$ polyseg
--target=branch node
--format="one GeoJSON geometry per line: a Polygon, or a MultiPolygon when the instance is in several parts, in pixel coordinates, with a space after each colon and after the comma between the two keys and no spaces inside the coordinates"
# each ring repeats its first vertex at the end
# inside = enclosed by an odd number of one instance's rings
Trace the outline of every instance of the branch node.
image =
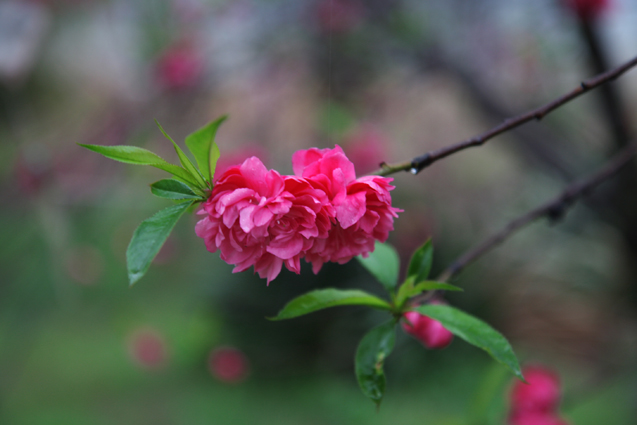
{"type": "Polygon", "coordinates": [[[557,204],[551,205],[548,209],[546,213],[549,223],[554,224],[561,220],[564,216],[566,211],[566,205],[563,203],[559,203],[557,204]]]}
{"type": "Polygon", "coordinates": [[[432,159],[431,154],[427,153],[423,155],[415,158],[411,161],[411,167],[410,171],[413,175],[417,174],[432,163],[432,159]]]}

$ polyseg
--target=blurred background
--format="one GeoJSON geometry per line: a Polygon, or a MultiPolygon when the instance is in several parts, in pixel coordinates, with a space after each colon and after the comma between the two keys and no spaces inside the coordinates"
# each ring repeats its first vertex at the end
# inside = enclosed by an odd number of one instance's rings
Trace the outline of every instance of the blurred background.
{"type": "MultiPolygon", "coordinates": [[[[381,287],[356,263],[325,266],[316,277],[307,266],[300,277],[285,271],[269,285],[248,271],[237,275],[194,235],[195,214],[181,220],[144,279],[128,288],[124,252],[136,225],[168,203],[151,195],[147,185],[165,176],[159,170],[123,165],[77,147],[76,143],[142,145],[176,162],[172,148],[155,127],[153,117],[179,142],[189,133],[222,114],[231,114],[216,136],[226,166],[257,154],[269,167],[290,175],[292,154],[300,148],[343,146],[361,175],[375,170],[381,161],[402,161],[482,132],[506,118],[542,104],[578,85],[581,80],[637,56],[637,2],[630,0],[164,0],[151,1],[4,0],[0,2],[0,402],[1,424],[180,424],[504,424],[511,376],[482,352],[458,340],[442,351],[429,351],[402,333],[387,364],[388,390],[380,412],[359,392],[353,372],[353,357],[358,340],[383,317],[362,308],[336,308],[282,323],[265,321],[294,296],[321,287],[361,288],[381,295],[381,287]]],[[[572,425],[637,423],[637,170],[631,166],[576,207],[556,226],[535,223],[467,269],[455,282],[466,290],[446,299],[488,322],[508,336],[523,363],[542,364],[560,374],[564,388],[563,415],[572,425]]],[[[394,206],[404,209],[390,238],[404,261],[428,237],[434,238],[435,273],[509,221],[557,194],[568,183],[593,171],[636,134],[637,70],[613,83],[484,146],[455,155],[416,175],[395,175],[394,206]]]]}

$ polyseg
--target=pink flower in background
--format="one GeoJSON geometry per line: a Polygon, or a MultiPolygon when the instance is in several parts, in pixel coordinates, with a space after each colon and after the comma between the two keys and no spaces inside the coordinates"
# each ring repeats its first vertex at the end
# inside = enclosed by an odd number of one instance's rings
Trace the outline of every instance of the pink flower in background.
{"type": "Polygon", "coordinates": [[[165,51],[159,59],[156,65],[156,75],[158,82],[163,88],[170,89],[181,89],[195,86],[200,81],[204,68],[204,62],[202,57],[190,43],[186,42],[177,43],[165,51]]]}
{"type": "Polygon", "coordinates": [[[162,367],[167,363],[168,355],[166,343],[164,338],[157,330],[150,328],[140,328],[131,335],[128,340],[128,349],[131,357],[135,363],[144,368],[149,369],[158,369],[162,367]]]}
{"type": "Polygon", "coordinates": [[[231,347],[220,347],[211,351],[208,358],[208,367],[211,374],[219,380],[228,383],[239,383],[247,378],[249,371],[249,365],[248,360],[242,351],[231,347]]]}
{"type": "Polygon", "coordinates": [[[581,19],[588,20],[596,18],[605,10],[610,6],[611,0],[564,0],[565,4],[575,12],[581,19]]]}
{"type": "Polygon", "coordinates": [[[522,371],[527,383],[516,380],[510,392],[511,409],[509,417],[509,425],[569,425],[559,417],[557,411],[560,403],[561,393],[559,378],[554,372],[544,367],[535,365],[537,366],[525,366],[522,371]]]}
{"type": "Polygon", "coordinates": [[[391,179],[377,176],[369,176],[356,179],[354,166],[337,145],[334,149],[312,149],[296,152],[292,158],[295,176],[282,176],[274,170],[268,170],[257,157],[248,158],[239,166],[230,167],[218,176],[211,195],[200,213],[206,215],[196,226],[196,234],[204,239],[208,250],[214,252],[219,249],[223,260],[236,266],[232,272],[239,272],[254,266],[256,272],[269,282],[277,276],[283,266],[296,273],[300,273],[300,259],[304,257],[313,264],[313,269],[316,274],[326,261],[345,263],[355,256],[373,251],[375,240],[384,242],[393,228],[393,220],[400,210],[391,206],[391,179]]]}
{"type": "Polygon", "coordinates": [[[525,411],[548,412],[555,410],[558,406],[561,395],[559,380],[558,376],[550,370],[540,366],[528,366],[523,369],[523,374],[528,384],[520,381],[516,381],[512,389],[510,397],[513,410],[518,411],[525,411]]]}

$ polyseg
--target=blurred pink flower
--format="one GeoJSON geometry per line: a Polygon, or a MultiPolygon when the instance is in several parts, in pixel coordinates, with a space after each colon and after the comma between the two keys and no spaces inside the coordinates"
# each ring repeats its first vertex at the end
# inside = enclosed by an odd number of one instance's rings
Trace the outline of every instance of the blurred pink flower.
{"type": "Polygon", "coordinates": [[[449,331],[438,321],[414,311],[405,313],[404,318],[407,320],[402,322],[402,326],[405,332],[413,336],[429,349],[442,349],[449,345],[453,339],[453,334],[449,331]]]}
{"type": "Polygon", "coordinates": [[[551,412],[558,408],[561,395],[559,380],[558,376],[553,372],[541,366],[526,366],[523,370],[523,374],[528,384],[520,381],[515,381],[510,394],[512,412],[551,412]]]}
{"type": "Polygon", "coordinates": [[[220,347],[211,351],[208,360],[208,367],[211,374],[219,380],[228,383],[239,383],[247,378],[249,371],[249,365],[247,357],[238,349],[230,347],[220,347]]]}
{"type": "Polygon", "coordinates": [[[128,346],[129,352],[133,360],[139,365],[148,369],[158,369],[165,365],[168,357],[166,344],[162,335],[157,331],[151,328],[142,328],[135,331],[128,341],[128,346]]]}
{"type": "Polygon", "coordinates": [[[564,420],[560,419],[557,411],[560,403],[561,393],[559,378],[556,373],[542,366],[535,365],[522,368],[523,375],[529,384],[516,380],[511,390],[510,396],[511,408],[508,425],[569,425],[564,420]]]}
{"type": "Polygon", "coordinates": [[[321,30],[327,33],[343,33],[351,30],[362,21],[364,12],[364,6],[359,0],[320,0],[317,6],[316,13],[319,25],[321,30]]]}
{"type": "Polygon", "coordinates": [[[596,18],[611,5],[611,0],[564,0],[565,4],[575,12],[581,19],[588,20],[596,18]]]}
{"type": "Polygon", "coordinates": [[[184,42],[176,44],[165,51],[158,60],[156,64],[156,74],[159,85],[166,89],[181,89],[195,86],[200,80],[204,67],[204,63],[200,54],[187,42],[184,42]]]}

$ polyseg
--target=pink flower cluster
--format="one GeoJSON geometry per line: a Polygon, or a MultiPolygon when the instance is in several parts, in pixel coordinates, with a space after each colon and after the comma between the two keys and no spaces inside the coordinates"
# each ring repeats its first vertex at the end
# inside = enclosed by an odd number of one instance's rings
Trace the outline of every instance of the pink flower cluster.
{"type": "Polygon", "coordinates": [[[295,273],[300,273],[300,259],[304,258],[313,265],[313,270],[316,274],[325,262],[333,261],[342,264],[360,254],[365,255],[374,250],[375,240],[384,242],[393,228],[393,220],[401,210],[391,206],[391,178],[376,176],[367,176],[356,179],[354,166],[339,146],[333,149],[312,149],[295,152],[292,159],[295,176],[281,175],[273,170],[268,170],[258,158],[250,157],[241,164],[228,169],[218,177],[210,197],[204,204],[200,213],[206,216],[196,224],[196,234],[204,239],[207,249],[212,252],[220,251],[221,259],[235,266],[233,272],[244,271],[252,266],[268,283],[278,275],[283,265],[295,273]]]}
{"type": "Polygon", "coordinates": [[[513,386],[510,394],[511,406],[511,410],[508,423],[511,425],[568,425],[568,423],[561,419],[557,413],[561,396],[561,392],[559,379],[557,375],[551,371],[541,366],[528,366],[523,369],[523,374],[528,384],[520,381],[516,380],[513,386]]]}

